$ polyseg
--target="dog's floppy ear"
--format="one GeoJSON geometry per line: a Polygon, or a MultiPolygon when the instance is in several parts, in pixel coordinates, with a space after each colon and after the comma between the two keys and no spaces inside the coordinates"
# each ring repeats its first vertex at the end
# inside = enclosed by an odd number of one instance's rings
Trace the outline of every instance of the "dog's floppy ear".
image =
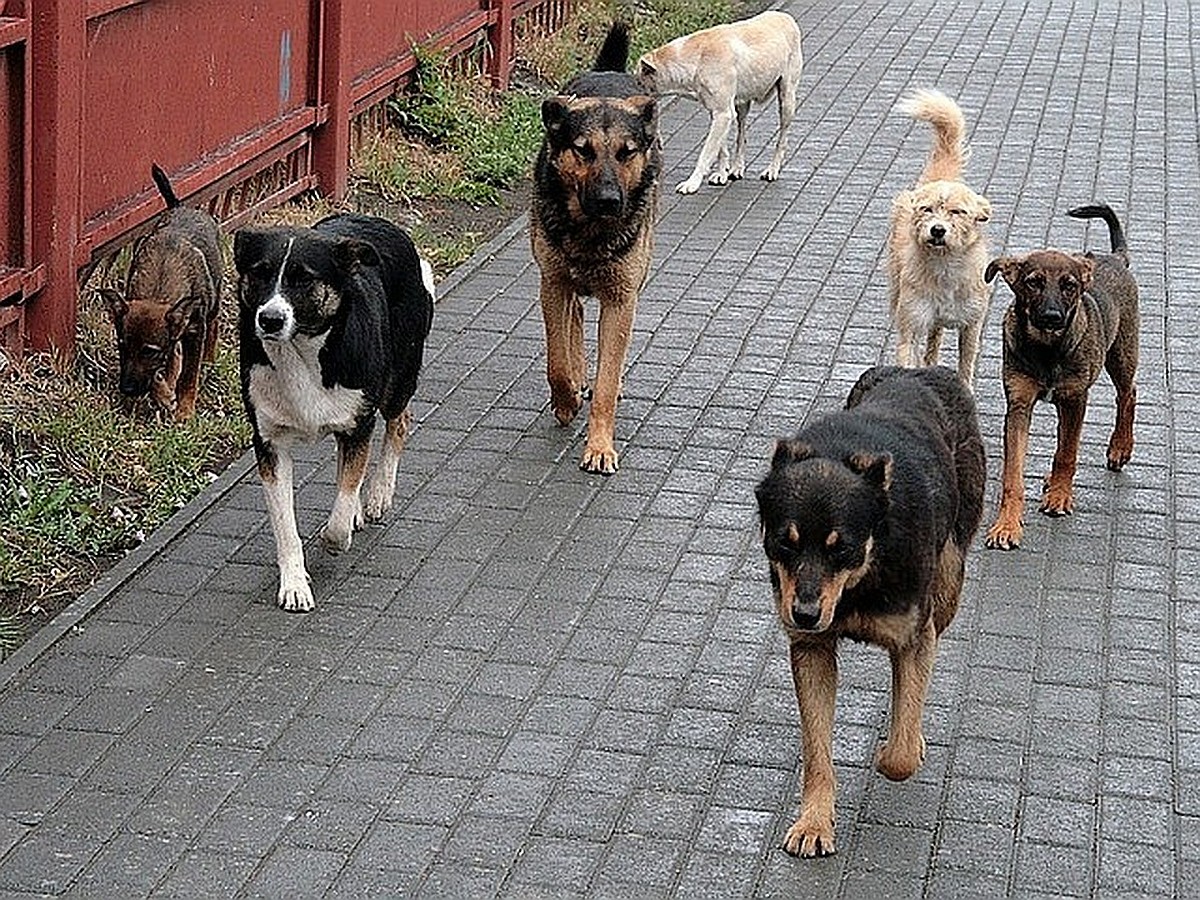
{"type": "Polygon", "coordinates": [[[637,79],[642,85],[652,92],[657,91],[657,80],[658,70],[650,58],[648,54],[641,56],[638,62],[638,66],[637,79]]]}
{"type": "Polygon", "coordinates": [[[776,442],[772,460],[772,467],[776,467],[810,458],[816,455],[815,449],[808,443],[798,439],[781,439],[776,442]]]}
{"type": "Polygon", "coordinates": [[[911,213],[913,209],[913,192],[909,190],[902,190],[893,196],[892,205],[893,211],[898,211],[906,213],[911,213]]]}
{"type": "Polygon", "coordinates": [[[120,322],[128,312],[129,306],[125,298],[119,291],[109,288],[101,288],[98,292],[114,322],[120,322]]]}
{"type": "Polygon", "coordinates": [[[1096,273],[1096,261],[1094,257],[1089,254],[1085,256],[1075,256],[1075,262],[1079,267],[1079,279],[1080,289],[1085,291],[1092,286],[1092,278],[1096,273]]]}
{"type": "Polygon", "coordinates": [[[983,223],[990,221],[992,211],[990,201],[984,197],[980,196],[977,199],[976,209],[974,217],[976,222],[983,223]]]}
{"type": "Polygon", "coordinates": [[[194,295],[186,294],[174,303],[169,309],[164,317],[169,339],[173,341],[178,340],[184,332],[197,306],[197,299],[194,295]]]}
{"type": "Polygon", "coordinates": [[[885,451],[881,452],[859,451],[846,458],[845,463],[850,470],[860,475],[870,484],[886,492],[890,487],[893,469],[893,458],[891,454],[885,451]]]}
{"type": "Polygon", "coordinates": [[[374,246],[368,242],[352,238],[341,238],[334,243],[333,250],[334,261],[340,269],[348,273],[363,267],[375,267],[380,265],[381,260],[374,246]]]}
{"type": "Polygon", "coordinates": [[[984,275],[985,282],[989,283],[993,281],[997,273],[1001,274],[1010,285],[1014,283],[1018,275],[1020,259],[1016,257],[1007,256],[994,259],[988,263],[984,275]]]}
{"type": "Polygon", "coordinates": [[[235,267],[238,272],[244,274],[252,264],[263,256],[262,248],[264,243],[265,232],[251,228],[237,230],[234,235],[234,257],[235,267]]]}

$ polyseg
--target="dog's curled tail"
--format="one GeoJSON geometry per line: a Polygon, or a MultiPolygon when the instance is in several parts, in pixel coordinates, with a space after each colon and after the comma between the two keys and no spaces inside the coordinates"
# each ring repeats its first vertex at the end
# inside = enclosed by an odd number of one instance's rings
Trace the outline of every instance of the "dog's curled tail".
{"type": "Polygon", "coordinates": [[[151,170],[152,177],[168,208],[174,208],[181,205],[165,172],[159,167],[157,163],[152,163],[151,170]]]}
{"type": "Polygon", "coordinates": [[[628,23],[617,19],[612,25],[607,35],[592,69],[597,72],[626,72],[630,45],[630,33],[628,23]]]}
{"type": "Polygon", "coordinates": [[[965,141],[965,121],[962,111],[953,99],[938,90],[920,89],[901,99],[897,105],[898,110],[918,120],[929,123],[933,127],[934,138],[929,157],[918,183],[942,180],[960,180],[969,154],[965,141]]]}
{"type": "Polygon", "coordinates": [[[1114,211],[1106,203],[1084,205],[1068,210],[1067,215],[1079,219],[1100,218],[1108,225],[1112,253],[1122,255],[1128,258],[1128,248],[1121,224],[1114,211]]]}

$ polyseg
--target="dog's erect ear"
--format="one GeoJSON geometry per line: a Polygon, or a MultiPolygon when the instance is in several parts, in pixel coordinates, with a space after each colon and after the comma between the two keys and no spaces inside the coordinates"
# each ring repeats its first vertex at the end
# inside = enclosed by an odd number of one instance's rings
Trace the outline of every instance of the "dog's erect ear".
{"type": "Polygon", "coordinates": [[[555,96],[544,99],[541,110],[543,124],[548,135],[553,143],[559,143],[558,139],[565,124],[569,109],[569,98],[562,96],[555,96]]]}
{"type": "Polygon", "coordinates": [[[380,265],[381,261],[375,247],[370,243],[352,238],[343,238],[336,241],[333,248],[334,261],[343,272],[349,273],[363,267],[375,267],[380,265]]]}
{"type": "Polygon", "coordinates": [[[648,134],[653,135],[657,127],[657,118],[658,112],[656,98],[649,96],[636,96],[629,98],[626,102],[634,114],[640,117],[648,134]]]}
{"type": "Polygon", "coordinates": [[[997,273],[1001,274],[1009,285],[1014,284],[1019,274],[1020,258],[1007,256],[996,258],[989,262],[985,270],[984,277],[985,282],[989,283],[994,280],[997,273]]]}
{"type": "Polygon", "coordinates": [[[850,470],[860,475],[870,484],[886,492],[890,487],[893,468],[893,458],[890,453],[882,452],[859,451],[846,458],[845,463],[850,470]]]}
{"type": "Polygon", "coordinates": [[[790,462],[798,462],[812,457],[816,455],[815,449],[807,443],[798,439],[781,439],[776,442],[772,460],[772,467],[782,466],[790,462]]]}
{"type": "Polygon", "coordinates": [[[637,79],[642,85],[652,92],[657,91],[657,80],[658,70],[647,54],[639,59],[638,64],[637,79]]]}
{"type": "Polygon", "coordinates": [[[121,321],[130,307],[121,293],[113,289],[107,288],[101,288],[98,292],[108,310],[110,315],[115,323],[121,321]]]}

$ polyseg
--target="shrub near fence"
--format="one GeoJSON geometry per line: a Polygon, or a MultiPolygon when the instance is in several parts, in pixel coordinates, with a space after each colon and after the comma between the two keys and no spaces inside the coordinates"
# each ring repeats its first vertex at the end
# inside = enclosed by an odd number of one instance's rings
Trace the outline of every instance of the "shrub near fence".
{"type": "Polygon", "coordinates": [[[545,28],[563,20],[572,0],[54,0],[0,0],[0,150],[7,162],[6,178],[0,180],[0,350],[15,356],[25,347],[73,352],[78,283],[94,262],[140,233],[163,206],[148,176],[152,160],[166,169],[185,204],[206,205],[228,229],[311,188],[336,199],[346,192],[352,122],[392,94],[415,66],[414,43],[455,54],[477,50],[496,84],[505,86],[512,59],[514,25],[530,16],[545,28]]]}

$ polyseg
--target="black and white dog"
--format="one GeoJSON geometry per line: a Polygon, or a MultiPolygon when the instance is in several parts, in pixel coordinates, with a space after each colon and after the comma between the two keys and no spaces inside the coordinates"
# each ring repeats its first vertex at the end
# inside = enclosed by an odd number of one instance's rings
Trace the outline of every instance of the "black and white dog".
{"type": "Polygon", "coordinates": [[[338,449],[337,496],[320,536],[325,548],[336,553],[350,548],[353,533],[365,520],[376,521],[392,506],[397,466],[410,426],[409,402],[414,394],[433,311],[433,273],[404,232],[387,220],[356,214],[340,214],[325,218],[312,227],[247,228],[235,234],[234,256],[238,277],[241,385],[275,542],[280,576],[278,604],[288,611],[310,611],[314,605],[294,511],[292,444],[335,434],[338,449]],[[361,498],[376,412],[385,418],[386,432],[380,457],[361,498]]]}

